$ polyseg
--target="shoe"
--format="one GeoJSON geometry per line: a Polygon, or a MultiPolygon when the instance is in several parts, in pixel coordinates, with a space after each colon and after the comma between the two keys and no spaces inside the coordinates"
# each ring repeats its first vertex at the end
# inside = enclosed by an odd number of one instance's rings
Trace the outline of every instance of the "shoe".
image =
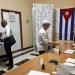
{"type": "Polygon", "coordinates": [[[13,68],[13,66],[9,66],[7,70],[9,70],[13,68]]]}
{"type": "Polygon", "coordinates": [[[7,73],[5,71],[1,70],[0,71],[0,75],[4,75],[2,74],[7,73]]]}

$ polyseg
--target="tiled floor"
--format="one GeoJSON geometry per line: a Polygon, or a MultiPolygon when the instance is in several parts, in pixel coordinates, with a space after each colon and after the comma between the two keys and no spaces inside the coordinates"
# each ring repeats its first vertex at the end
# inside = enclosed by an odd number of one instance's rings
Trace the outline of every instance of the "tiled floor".
{"type": "Polygon", "coordinates": [[[30,51],[32,52],[29,52],[20,56],[13,59],[15,65],[18,61],[19,62],[25,59],[32,59],[36,57],[36,56],[31,55],[29,54],[34,53],[38,54],[38,53],[34,51],[30,51]]]}
{"type": "MultiPolygon", "coordinates": [[[[20,62],[25,63],[24,62],[25,62],[25,60],[29,59],[30,60],[38,56],[35,55],[35,54],[39,55],[37,51],[36,53],[33,49],[33,52],[31,49],[31,51],[27,53],[17,57],[13,58],[14,66],[14,68],[19,66],[15,65],[16,64],[20,62]],[[31,55],[32,53],[33,55],[31,55]],[[22,62],[22,61],[23,61],[23,62],[22,62]]],[[[6,71],[7,73],[7,66],[6,68],[5,63],[9,61],[3,62],[4,61],[0,61],[0,70],[6,71]]],[[[17,53],[14,53],[16,54],[13,54],[14,57],[17,53]]],[[[19,51],[19,53],[20,53],[20,52],[19,51]]]]}

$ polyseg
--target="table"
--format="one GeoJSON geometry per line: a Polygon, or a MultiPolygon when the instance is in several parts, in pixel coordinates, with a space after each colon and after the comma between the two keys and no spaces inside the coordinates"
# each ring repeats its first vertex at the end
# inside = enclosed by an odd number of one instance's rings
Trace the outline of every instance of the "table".
{"type": "Polygon", "coordinates": [[[26,75],[30,72],[29,71],[33,70],[37,70],[38,71],[50,73],[51,75],[55,75],[51,73],[53,72],[51,71],[56,71],[56,69],[58,65],[53,65],[49,63],[49,60],[53,60],[54,59],[58,61],[60,63],[64,63],[66,59],[70,57],[71,58],[75,58],[75,53],[71,54],[64,54],[63,51],[69,48],[71,49],[75,49],[70,45],[73,44],[69,42],[65,42],[61,44],[63,45],[59,48],[61,48],[61,54],[60,55],[55,53],[51,53],[47,52],[41,55],[36,57],[36,58],[29,61],[25,63],[14,69],[13,69],[3,75],[26,75]],[[42,70],[40,66],[40,62],[41,56],[43,58],[45,66],[45,70],[42,70]],[[53,69],[51,68],[54,67],[53,69]]]}

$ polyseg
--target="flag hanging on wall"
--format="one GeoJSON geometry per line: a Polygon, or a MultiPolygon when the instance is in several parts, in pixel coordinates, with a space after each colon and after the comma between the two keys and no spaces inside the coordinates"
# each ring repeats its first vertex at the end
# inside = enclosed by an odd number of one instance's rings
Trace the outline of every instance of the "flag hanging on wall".
{"type": "Polygon", "coordinates": [[[75,9],[73,8],[69,8],[65,9],[58,9],[57,14],[57,20],[58,18],[57,22],[58,28],[57,27],[59,35],[59,40],[71,40],[72,41],[73,40],[74,32],[74,18],[75,20],[74,13],[75,15],[74,11],[75,9]]]}

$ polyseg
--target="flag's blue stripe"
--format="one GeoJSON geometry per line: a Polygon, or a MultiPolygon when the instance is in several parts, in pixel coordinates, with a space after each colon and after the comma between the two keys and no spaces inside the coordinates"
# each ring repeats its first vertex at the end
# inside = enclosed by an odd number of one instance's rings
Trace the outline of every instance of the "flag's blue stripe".
{"type": "Polygon", "coordinates": [[[71,30],[70,35],[70,40],[73,40],[74,31],[73,33],[74,27],[74,12],[73,12],[71,20],[71,28],[70,32],[71,30]]]}
{"type": "Polygon", "coordinates": [[[65,21],[65,31],[64,36],[64,40],[67,40],[68,32],[68,21],[65,21]]]}
{"type": "Polygon", "coordinates": [[[60,18],[59,29],[59,40],[62,40],[62,14],[60,10],[60,18]]]}

